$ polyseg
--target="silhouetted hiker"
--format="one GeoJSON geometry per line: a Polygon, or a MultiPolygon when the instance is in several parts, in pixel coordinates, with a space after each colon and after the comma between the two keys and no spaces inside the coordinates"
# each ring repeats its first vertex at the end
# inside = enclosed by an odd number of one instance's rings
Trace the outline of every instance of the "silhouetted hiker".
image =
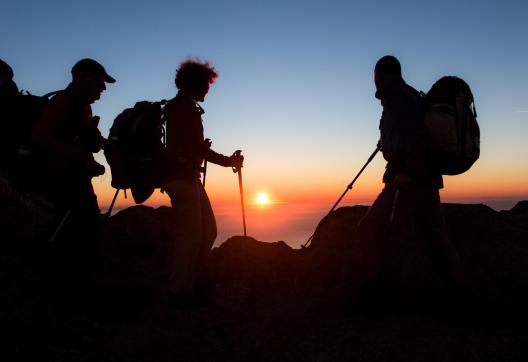
{"type": "Polygon", "coordinates": [[[0,98],[11,96],[15,96],[19,94],[18,88],[15,82],[13,81],[14,73],[11,67],[7,63],[0,59],[0,98]]]}
{"type": "Polygon", "coordinates": [[[171,176],[162,188],[170,197],[173,210],[177,211],[176,227],[181,237],[174,241],[174,260],[169,292],[169,303],[174,308],[189,306],[195,301],[195,284],[217,235],[216,222],[208,197],[200,180],[200,169],[204,160],[226,167],[242,167],[243,156],[225,156],[211,150],[204,138],[202,119],[203,110],[197,102],[203,102],[209,90],[210,86],[217,78],[217,72],[209,63],[196,60],[187,60],[182,63],[176,73],[175,83],[178,90],[176,97],[170,100],[164,109],[167,119],[167,151],[171,176]]]}
{"type": "Polygon", "coordinates": [[[108,75],[102,65],[91,59],[82,59],[71,68],[72,81],[67,87],[52,98],[33,128],[31,140],[33,150],[44,162],[46,169],[42,178],[46,183],[43,193],[54,205],[57,217],[58,231],[52,240],[53,254],[53,264],[57,285],[59,301],[64,312],[69,308],[76,308],[86,299],[98,253],[101,236],[99,210],[96,196],[91,183],[91,178],[104,173],[104,167],[94,160],[93,154],[101,149],[103,140],[98,128],[98,117],[92,117],[91,104],[100,98],[101,93],[106,89],[105,83],[115,83],[114,79],[108,75]]]}
{"type": "Polygon", "coordinates": [[[357,227],[362,247],[362,269],[364,282],[364,293],[386,283],[396,287],[414,283],[405,279],[414,277],[416,265],[410,265],[408,256],[419,252],[411,250],[415,247],[410,240],[417,233],[428,244],[423,247],[429,250],[434,267],[453,282],[460,283],[462,279],[461,263],[458,255],[447,236],[445,222],[439,196],[439,189],[443,187],[442,174],[435,169],[429,158],[427,137],[423,122],[422,98],[418,92],[402,79],[400,62],[394,56],[385,56],[378,61],[375,68],[376,98],[380,99],[383,110],[380,126],[382,153],[387,162],[383,180],[386,185],[357,227]]]}

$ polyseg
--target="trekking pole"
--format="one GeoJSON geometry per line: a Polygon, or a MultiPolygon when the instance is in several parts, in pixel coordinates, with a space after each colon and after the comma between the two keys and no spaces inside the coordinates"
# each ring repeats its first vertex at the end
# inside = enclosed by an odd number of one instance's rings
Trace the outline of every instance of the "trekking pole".
{"type": "Polygon", "coordinates": [[[117,189],[114,195],[113,199],[109,208],[105,216],[104,226],[105,224],[105,227],[111,215],[111,213],[112,211],[120,189],[117,189]]]}
{"type": "Polygon", "coordinates": [[[68,218],[71,212],[71,209],[69,209],[59,224],[49,242],[51,244],[54,242],[57,236],[61,230],[64,224],[68,218]]]}
{"type": "MultiPolygon", "coordinates": [[[[381,149],[381,142],[379,141],[374,152],[371,155],[355,177],[350,183],[345,190],[326,215],[321,220],[318,225],[319,226],[334,210],[346,194],[348,191],[352,189],[354,184],[359,177],[368,165],[374,158],[381,149]]],[[[309,238],[302,246],[302,248],[307,247],[312,240],[315,234],[315,230],[314,232],[309,238]]]]}
{"type": "MultiPolygon", "coordinates": [[[[243,187],[242,176],[241,167],[237,168],[233,166],[233,172],[238,174],[239,188],[240,192],[241,202],[242,218],[243,222],[244,236],[247,236],[246,227],[245,215],[245,211],[243,195],[243,187]]],[[[237,156],[241,156],[241,151],[237,150],[233,155],[237,156]]]]}
{"type": "MultiPolygon", "coordinates": [[[[203,182],[202,182],[204,189],[205,187],[206,178],[207,170],[207,160],[204,161],[203,172],[203,182]]],[[[212,144],[212,142],[211,140],[207,138],[205,141],[206,145],[210,148],[212,144]]]]}
{"type": "Polygon", "coordinates": [[[394,198],[393,203],[391,210],[390,221],[392,223],[394,218],[396,207],[399,195],[399,189],[396,189],[394,198]]]}
{"type": "Polygon", "coordinates": [[[203,179],[202,183],[204,188],[205,188],[206,177],[207,171],[207,160],[204,161],[203,172],[203,179]]]}

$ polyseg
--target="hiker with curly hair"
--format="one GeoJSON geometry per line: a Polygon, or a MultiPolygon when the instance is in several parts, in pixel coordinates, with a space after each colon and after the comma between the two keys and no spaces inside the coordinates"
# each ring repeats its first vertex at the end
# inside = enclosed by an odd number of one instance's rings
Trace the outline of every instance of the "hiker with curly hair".
{"type": "Polygon", "coordinates": [[[216,221],[206,192],[200,180],[201,165],[204,160],[225,167],[242,167],[243,159],[242,155],[225,156],[212,150],[204,137],[204,130],[202,118],[205,110],[198,104],[204,101],[210,87],[218,76],[217,71],[207,62],[191,59],[183,62],[177,70],[175,81],[178,92],[176,96],[168,102],[165,108],[167,135],[168,180],[161,188],[169,195],[173,209],[177,215],[177,228],[180,236],[175,242],[174,258],[169,289],[169,306],[176,308],[194,305],[197,300],[197,292],[195,284],[217,235],[216,221]]]}

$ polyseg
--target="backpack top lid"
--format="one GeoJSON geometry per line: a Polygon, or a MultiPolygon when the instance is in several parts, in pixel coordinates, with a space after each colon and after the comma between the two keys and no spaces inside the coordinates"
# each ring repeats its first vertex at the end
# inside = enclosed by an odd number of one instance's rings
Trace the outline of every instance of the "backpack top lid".
{"type": "Polygon", "coordinates": [[[434,83],[430,90],[425,96],[425,102],[426,106],[442,103],[455,105],[456,101],[456,97],[462,95],[470,105],[474,100],[473,95],[469,86],[463,79],[455,76],[444,76],[434,83]]]}

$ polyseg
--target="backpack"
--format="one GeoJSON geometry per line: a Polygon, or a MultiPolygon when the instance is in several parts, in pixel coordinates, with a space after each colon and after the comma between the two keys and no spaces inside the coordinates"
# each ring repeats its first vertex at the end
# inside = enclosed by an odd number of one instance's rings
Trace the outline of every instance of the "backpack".
{"type": "Polygon", "coordinates": [[[126,109],[116,117],[110,130],[109,136],[104,149],[104,153],[111,170],[112,179],[111,186],[117,189],[131,189],[134,200],[137,204],[143,203],[150,197],[156,188],[160,187],[163,180],[163,174],[165,155],[165,147],[164,140],[165,136],[163,107],[167,101],[163,100],[159,102],[139,101],[133,107],[126,109]]]}
{"type": "Polygon", "coordinates": [[[3,161],[11,162],[19,152],[21,146],[29,143],[31,132],[34,125],[48,103],[52,95],[54,95],[58,92],[53,92],[42,96],[36,96],[29,93],[21,93],[18,95],[9,97],[2,99],[1,106],[2,129],[1,138],[1,155],[3,161]]]}
{"type": "Polygon", "coordinates": [[[43,96],[36,96],[27,92],[2,100],[1,109],[2,118],[1,123],[2,130],[0,144],[1,149],[0,154],[2,166],[8,170],[9,178],[12,185],[20,191],[26,192],[31,191],[36,187],[34,177],[39,167],[39,163],[34,156],[29,145],[32,130],[36,122],[53,96],[61,91],[55,92],[51,92],[43,96]]]}
{"type": "Polygon", "coordinates": [[[460,78],[453,76],[445,76],[438,80],[424,97],[424,123],[427,131],[432,158],[438,170],[445,175],[458,175],[468,170],[480,156],[480,135],[473,95],[468,84],[460,78]]]}

